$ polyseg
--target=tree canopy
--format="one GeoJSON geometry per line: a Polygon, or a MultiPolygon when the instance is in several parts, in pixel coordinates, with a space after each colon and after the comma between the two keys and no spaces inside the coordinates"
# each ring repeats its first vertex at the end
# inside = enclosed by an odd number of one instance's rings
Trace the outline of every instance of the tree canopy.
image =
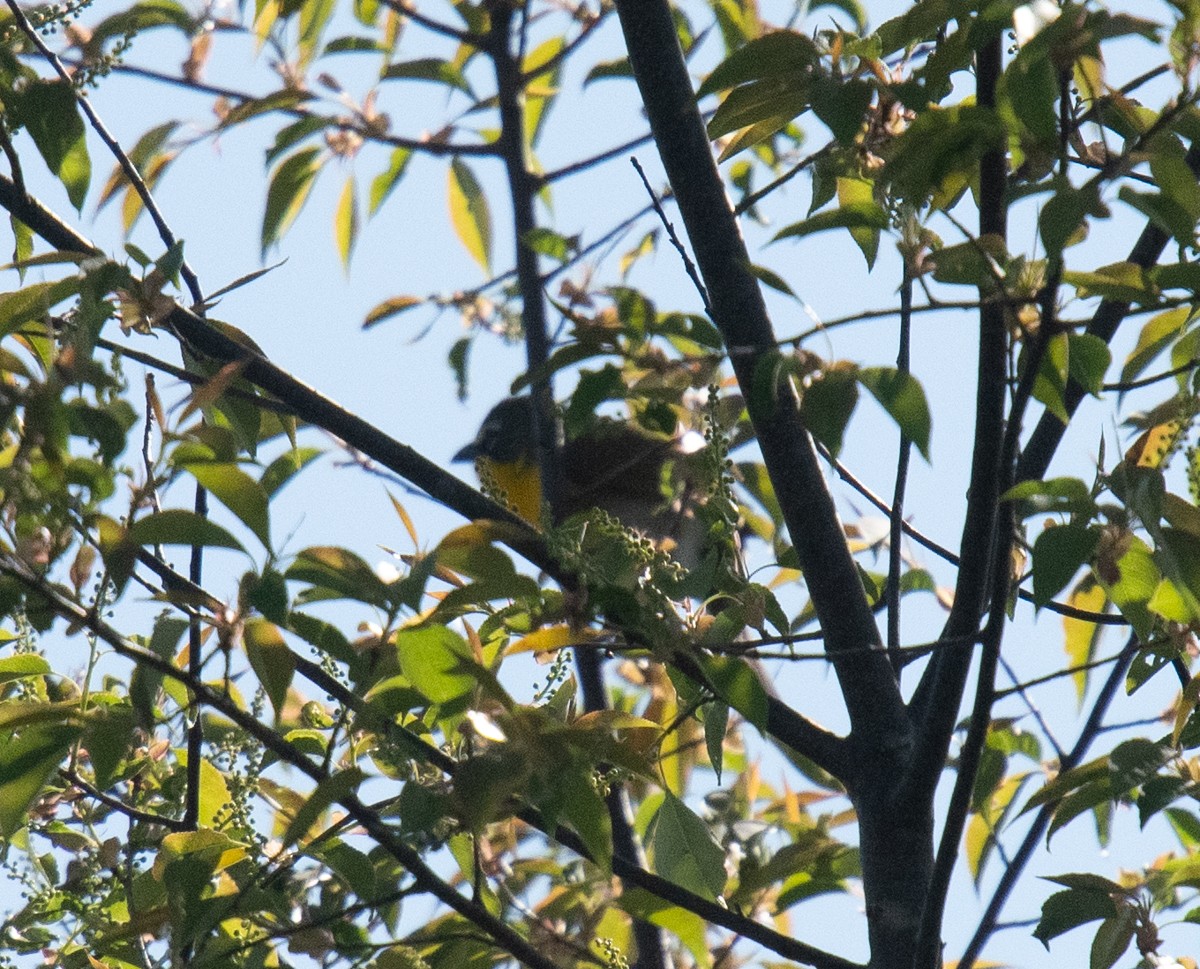
{"type": "Polygon", "coordinates": [[[1176,0],[1131,13],[1100,2],[925,0],[883,12],[848,0],[774,7],[749,0],[453,0],[270,0],[201,6],[166,0],[23,6],[9,0],[0,19],[0,197],[13,237],[0,309],[0,829],[8,881],[0,962],[81,966],[666,967],[966,968],[1009,960],[1014,931],[1063,953],[1083,938],[1093,967],[1182,965],[1200,909],[1200,677],[1193,674],[1200,609],[1200,455],[1197,420],[1200,4],[1176,0]],[[444,381],[465,399],[513,345],[526,356],[501,382],[531,399],[543,514],[528,522],[494,480],[477,489],[405,439],[429,380],[403,352],[415,332],[448,346],[444,381]],[[572,515],[566,461],[617,425],[665,448],[655,509],[683,508],[704,538],[688,567],[599,507],[572,515]],[[305,279],[285,331],[235,313],[240,296],[278,286],[275,260],[332,217],[332,248],[350,280],[305,279]],[[323,367],[319,329],[348,342],[390,336],[389,424],[335,402],[363,389],[354,368],[323,367]],[[227,224],[198,156],[234,144],[264,151],[265,168],[245,172],[262,205],[227,224]],[[217,285],[185,240],[212,233],[254,239],[262,264],[217,285]],[[365,314],[302,319],[305,302],[387,277],[365,314]],[[1068,839],[1115,849],[1136,810],[1138,855],[1079,863],[1048,850],[1068,839]],[[422,294],[394,256],[402,248],[453,275],[422,294]],[[314,543],[278,511],[297,492],[326,536],[314,543]],[[435,196],[446,225],[388,219],[435,196]],[[140,107],[208,106],[147,128],[140,107]],[[321,465],[338,465],[334,495],[305,487],[321,465]],[[427,497],[455,513],[457,524],[432,533],[427,497]],[[834,318],[816,313],[804,285],[820,284],[834,318]],[[190,226],[155,199],[193,200],[190,226]],[[114,125],[96,106],[120,86],[114,125]],[[467,263],[431,244],[445,232],[467,263]],[[937,509],[932,532],[913,506],[937,509]]]}

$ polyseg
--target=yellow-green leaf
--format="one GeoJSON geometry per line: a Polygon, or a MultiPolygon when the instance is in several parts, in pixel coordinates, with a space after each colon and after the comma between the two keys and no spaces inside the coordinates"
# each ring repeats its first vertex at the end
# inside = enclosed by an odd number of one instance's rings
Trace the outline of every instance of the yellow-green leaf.
{"type": "Polygon", "coordinates": [[[464,246],[485,271],[490,274],[492,237],[491,219],[486,200],[479,183],[470,168],[458,157],[451,162],[448,188],[451,219],[455,230],[464,246]]]}
{"type": "Polygon", "coordinates": [[[295,669],[295,660],[278,627],[263,617],[253,617],[244,624],[243,640],[250,665],[265,690],[275,712],[276,720],[280,719],[295,669]]]}
{"type": "Polygon", "coordinates": [[[350,260],[358,232],[358,212],[356,199],[355,180],[352,176],[346,180],[339,198],[334,220],[335,236],[338,252],[345,270],[349,270],[350,260]]]}

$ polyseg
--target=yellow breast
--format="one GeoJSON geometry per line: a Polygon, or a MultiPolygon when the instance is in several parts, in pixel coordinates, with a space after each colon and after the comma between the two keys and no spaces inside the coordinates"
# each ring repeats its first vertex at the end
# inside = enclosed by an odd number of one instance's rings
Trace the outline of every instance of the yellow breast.
{"type": "Polygon", "coordinates": [[[523,519],[538,528],[542,526],[542,492],[539,466],[523,459],[502,463],[481,457],[477,462],[477,472],[482,482],[518,514],[523,519]]]}

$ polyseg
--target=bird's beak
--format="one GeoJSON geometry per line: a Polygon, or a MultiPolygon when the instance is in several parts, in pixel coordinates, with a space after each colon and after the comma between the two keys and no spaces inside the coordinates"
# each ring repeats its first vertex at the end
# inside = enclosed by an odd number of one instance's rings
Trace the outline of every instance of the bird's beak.
{"type": "Polygon", "coordinates": [[[458,451],[452,458],[452,462],[470,462],[476,460],[479,454],[478,447],[476,442],[471,442],[458,451]]]}

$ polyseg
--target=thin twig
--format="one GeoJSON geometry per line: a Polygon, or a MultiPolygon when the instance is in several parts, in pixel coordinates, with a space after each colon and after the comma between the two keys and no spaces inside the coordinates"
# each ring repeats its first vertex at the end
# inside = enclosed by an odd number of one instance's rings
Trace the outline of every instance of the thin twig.
{"type": "MultiPolygon", "coordinates": [[[[818,450],[834,469],[838,476],[883,514],[890,516],[890,506],[824,447],[818,443],[818,450]]],[[[1041,604],[1039,608],[1070,618],[1102,625],[1129,625],[1124,616],[1085,610],[1063,603],[1051,602],[1041,604]]],[[[951,565],[958,566],[960,561],[959,556],[914,527],[907,521],[903,521],[902,528],[904,534],[951,565]]],[[[1019,588],[1018,595],[1023,601],[1035,602],[1032,592],[1019,588]]]]}
{"type": "Polygon", "coordinates": [[[67,768],[59,768],[58,773],[64,780],[81,791],[86,796],[101,803],[134,822],[161,826],[176,832],[189,830],[185,821],[134,808],[120,800],[102,791],[84,779],[74,770],[67,768]]]}
{"type": "Polygon", "coordinates": [[[701,299],[706,315],[712,318],[712,310],[705,286],[693,261],[679,238],[674,226],[668,218],[656,194],[651,187],[643,169],[636,157],[631,157],[630,161],[637,172],[647,193],[651,199],[652,205],[667,233],[669,239],[681,258],[686,272],[701,299]]]}
{"type": "MultiPolygon", "coordinates": [[[[894,670],[899,678],[902,668],[900,649],[901,621],[901,591],[903,507],[912,447],[912,442],[902,429],[898,445],[897,464],[892,504],[889,516],[889,549],[885,596],[887,604],[887,646],[894,670]]],[[[900,289],[901,305],[897,367],[898,371],[905,374],[910,372],[911,311],[913,287],[907,256],[904,260],[903,278],[900,289]]]]}
{"type": "Polygon", "coordinates": [[[1001,697],[1014,694],[1018,695],[1042,732],[1054,749],[1056,757],[1061,758],[1064,752],[1037,706],[1027,692],[1026,685],[1020,681],[1011,665],[1002,655],[1000,659],[1001,667],[1012,682],[1014,686],[1006,690],[995,690],[994,695],[994,701],[998,703],[1001,697]]]}
{"type": "Polygon", "coordinates": [[[653,136],[648,132],[589,157],[546,172],[539,177],[539,181],[545,184],[552,184],[562,179],[590,169],[614,158],[622,156],[628,152],[651,142],[653,136]]]}
{"type": "Polygon", "coordinates": [[[1193,370],[1200,366],[1200,360],[1194,359],[1171,369],[1152,376],[1128,381],[1119,381],[1102,385],[1103,391],[1111,391],[1124,392],[1149,386],[1193,370]]]}
{"type": "Polygon", "coordinates": [[[454,27],[420,13],[415,9],[412,3],[405,0],[382,0],[385,6],[399,14],[409,19],[433,33],[456,40],[462,44],[479,48],[483,46],[485,39],[484,35],[454,27]]]}
{"type": "MultiPolygon", "coordinates": [[[[168,249],[175,247],[177,240],[158,207],[149,188],[137,168],[116,139],[108,130],[84,93],[77,88],[64,64],[42,39],[29,22],[16,0],[5,0],[19,27],[74,95],[77,103],[95,132],[113,155],[157,228],[161,240],[168,249]]],[[[180,270],[195,304],[203,304],[203,294],[197,276],[184,259],[180,270]]]]}
{"type": "MultiPolygon", "coordinates": [[[[457,155],[487,157],[495,157],[498,149],[492,144],[463,144],[445,141],[410,138],[382,133],[368,125],[340,116],[326,118],[330,127],[355,133],[366,141],[435,156],[452,156],[457,155]]],[[[183,77],[139,66],[115,64],[112,72],[142,78],[239,103],[245,103],[260,100],[265,96],[183,77]]],[[[316,113],[305,108],[293,106],[273,108],[272,112],[296,118],[319,117],[316,113]]],[[[73,66],[86,66],[83,60],[63,57],[63,63],[73,66]]]]}
{"type": "MultiPolygon", "coordinates": [[[[8,575],[41,597],[54,613],[92,631],[119,655],[187,686],[198,706],[208,706],[216,710],[286,763],[318,785],[329,776],[276,732],[243,709],[229,697],[149,650],[130,641],[96,615],[64,596],[48,582],[13,556],[0,552],[0,573],[8,575]]],[[[532,969],[558,969],[556,964],[510,926],[481,906],[464,897],[430,868],[417,850],[399,838],[393,829],[361,802],[355,793],[339,797],[339,803],[376,843],[406,869],[420,891],[431,895],[480,929],[495,944],[532,969]]]]}
{"type": "MultiPolygon", "coordinates": [[[[1010,863],[1005,870],[966,949],[958,963],[959,969],[972,969],[986,941],[996,929],[999,916],[1012,890],[1041,841],[1043,835],[1058,806],[1058,801],[1050,801],[1041,806],[1010,863]]],[[[1119,655],[1093,706],[1073,748],[1060,764],[1060,774],[1080,764],[1101,728],[1104,716],[1115,695],[1128,667],[1139,647],[1137,634],[1132,634],[1119,655]]]]}
{"type": "Polygon", "coordinates": [[[735,214],[740,216],[749,210],[766,196],[788,182],[831,151],[836,142],[830,143],[800,160],[787,171],[770,182],[762,188],[748,195],[737,204],[734,209],[735,214]]]}

